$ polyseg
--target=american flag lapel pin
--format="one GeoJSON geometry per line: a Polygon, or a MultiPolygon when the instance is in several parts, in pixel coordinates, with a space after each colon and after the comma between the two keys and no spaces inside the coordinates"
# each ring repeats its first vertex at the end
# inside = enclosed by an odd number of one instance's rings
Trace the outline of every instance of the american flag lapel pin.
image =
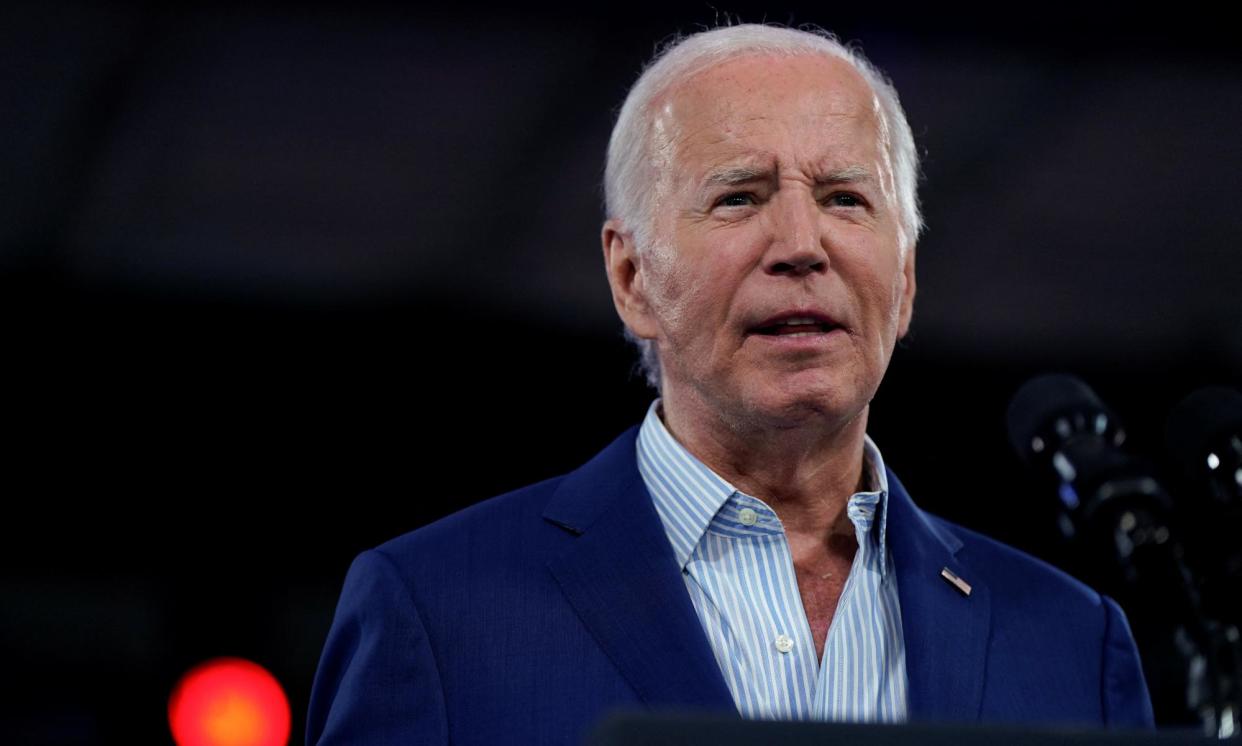
{"type": "Polygon", "coordinates": [[[944,567],[941,572],[941,576],[946,580],[965,596],[969,596],[972,590],[971,585],[951,571],[948,567],[944,567]]]}

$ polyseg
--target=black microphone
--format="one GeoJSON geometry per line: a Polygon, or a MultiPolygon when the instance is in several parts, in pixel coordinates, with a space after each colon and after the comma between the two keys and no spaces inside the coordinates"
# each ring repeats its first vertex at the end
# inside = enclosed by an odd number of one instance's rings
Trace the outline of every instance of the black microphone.
{"type": "Polygon", "coordinates": [[[1096,548],[1108,547],[1111,560],[1129,583],[1137,583],[1139,573],[1162,575],[1180,585],[1186,582],[1179,572],[1168,575],[1180,563],[1181,551],[1172,538],[1169,522],[1172,501],[1144,463],[1121,450],[1127,434],[1117,417],[1082,380],[1069,375],[1053,374],[1032,378],[1017,391],[1008,408],[1007,419],[1010,441],[1024,462],[1055,485],[1061,504],[1061,527],[1067,538],[1079,537],[1096,548]],[[1175,562],[1165,561],[1170,553],[1175,562]]]}
{"type": "Polygon", "coordinates": [[[1207,387],[1194,392],[1181,401],[1169,414],[1165,434],[1169,451],[1198,488],[1206,487],[1206,496],[1220,508],[1242,508],[1242,393],[1228,387],[1207,387]]]}

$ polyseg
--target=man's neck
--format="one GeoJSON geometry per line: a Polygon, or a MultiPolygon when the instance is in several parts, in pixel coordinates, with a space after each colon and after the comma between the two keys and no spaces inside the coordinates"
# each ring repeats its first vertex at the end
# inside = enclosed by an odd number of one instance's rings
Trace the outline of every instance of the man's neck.
{"type": "Polygon", "coordinates": [[[848,499],[863,486],[863,448],[868,409],[839,427],[813,418],[790,427],[773,427],[768,423],[729,420],[665,398],[659,411],[667,429],[689,452],[743,493],[762,499],[775,510],[788,534],[823,538],[833,533],[853,533],[846,514],[848,499]]]}

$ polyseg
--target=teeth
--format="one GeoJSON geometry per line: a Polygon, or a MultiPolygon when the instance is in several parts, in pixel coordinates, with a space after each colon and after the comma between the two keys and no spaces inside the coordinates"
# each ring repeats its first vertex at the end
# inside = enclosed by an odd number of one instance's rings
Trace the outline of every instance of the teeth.
{"type": "Polygon", "coordinates": [[[801,333],[796,333],[781,335],[779,335],[786,338],[801,337],[814,336],[818,336],[818,333],[810,332],[799,332],[801,333]]]}
{"type": "Polygon", "coordinates": [[[817,320],[805,317],[794,318],[785,320],[779,323],[786,325],[811,325],[820,323],[817,320]]]}

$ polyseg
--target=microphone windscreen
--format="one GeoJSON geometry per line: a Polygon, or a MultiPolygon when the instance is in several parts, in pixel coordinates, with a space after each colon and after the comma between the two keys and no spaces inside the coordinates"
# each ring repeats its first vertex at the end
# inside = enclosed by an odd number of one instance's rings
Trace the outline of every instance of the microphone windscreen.
{"type": "Polygon", "coordinates": [[[1092,414],[1109,411],[1091,388],[1079,378],[1065,374],[1044,374],[1031,379],[1022,385],[1011,399],[1006,416],[1008,432],[1011,444],[1024,460],[1029,460],[1035,453],[1032,447],[1033,438],[1056,418],[1069,413],[1092,414]]]}

